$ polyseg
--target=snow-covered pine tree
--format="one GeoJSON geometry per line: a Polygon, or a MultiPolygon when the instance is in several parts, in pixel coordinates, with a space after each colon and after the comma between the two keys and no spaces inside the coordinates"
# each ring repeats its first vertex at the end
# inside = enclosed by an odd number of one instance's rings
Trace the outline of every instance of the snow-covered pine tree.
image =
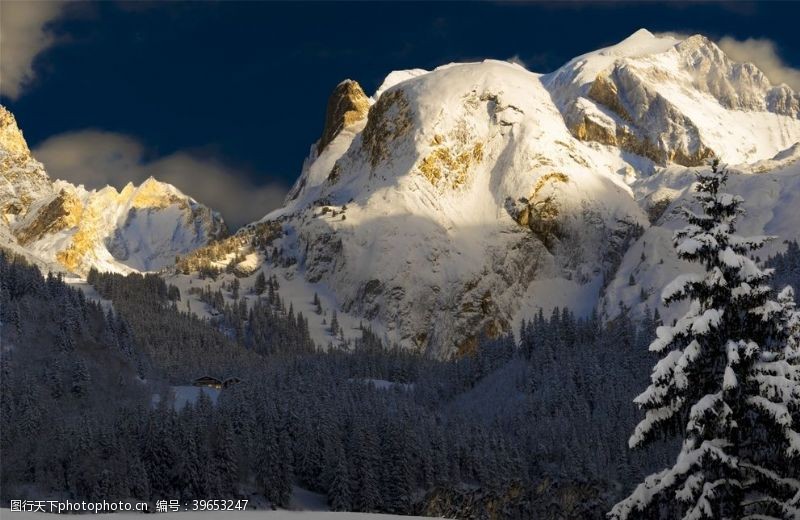
{"type": "Polygon", "coordinates": [[[331,335],[335,336],[338,334],[339,330],[339,325],[338,316],[336,310],[333,310],[330,325],[330,331],[331,335]]]}
{"type": "Polygon", "coordinates": [[[689,309],[673,326],[659,326],[649,350],[664,354],[653,370],[650,386],[634,401],[647,412],[628,442],[631,447],[638,447],[659,435],[682,430],[684,441],[674,466],[647,477],[630,496],[616,505],[608,515],[614,519],[646,518],[693,519],[800,519],[800,438],[798,434],[800,398],[800,371],[798,365],[798,318],[788,289],[774,302],[768,282],[772,271],[760,269],[751,258],[752,252],[762,246],[766,237],[743,238],[734,234],[737,215],[741,214],[742,198],[720,191],[729,174],[715,161],[711,169],[698,173],[695,198],[702,211],[684,210],[689,225],[675,233],[674,244],[680,258],[704,265],[705,274],[681,274],[661,293],[665,304],[688,299],[689,309]]]}
{"type": "Polygon", "coordinates": [[[267,287],[267,283],[266,278],[263,272],[264,271],[260,271],[256,278],[254,286],[254,290],[255,294],[260,295],[265,292],[267,287]]]}
{"type": "Polygon", "coordinates": [[[232,282],[231,283],[231,295],[232,299],[237,300],[239,296],[240,283],[238,278],[234,278],[232,282]]]}
{"type": "Polygon", "coordinates": [[[353,432],[349,439],[350,445],[349,453],[352,453],[352,459],[354,474],[350,476],[354,481],[353,495],[352,499],[354,510],[360,512],[373,512],[380,501],[380,495],[378,487],[378,468],[380,461],[380,457],[377,440],[369,426],[369,419],[363,415],[358,415],[354,420],[353,432]]]}
{"type": "Polygon", "coordinates": [[[328,497],[328,501],[333,511],[348,511],[352,509],[352,488],[354,487],[349,473],[347,461],[344,456],[344,452],[340,450],[341,457],[337,461],[330,486],[327,493],[328,497]]]}
{"type": "Polygon", "coordinates": [[[227,423],[220,426],[220,436],[217,447],[215,451],[215,469],[219,479],[221,496],[224,498],[231,498],[237,496],[238,471],[236,459],[235,446],[235,439],[231,427],[227,423]]]}

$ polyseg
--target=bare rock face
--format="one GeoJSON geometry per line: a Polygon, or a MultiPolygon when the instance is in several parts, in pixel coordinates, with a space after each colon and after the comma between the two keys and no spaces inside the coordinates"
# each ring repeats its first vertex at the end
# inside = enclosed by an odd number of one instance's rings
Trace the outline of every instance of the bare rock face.
{"type": "Polygon", "coordinates": [[[48,234],[53,234],[68,228],[79,225],[83,211],[83,205],[72,190],[61,189],[56,197],[46,204],[38,211],[34,220],[24,227],[15,231],[15,235],[21,245],[25,246],[42,238],[48,234]]]}
{"type": "Polygon", "coordinates": [[[368,112],[369,118],[362,134],[363,138],[362,145],[373,169],[388,158],[391,151],[396,142],[408,134],[412,128],[412,119],[409,104],[404,92],[400,90],[393,90],[381,96],[372,108],[368,112]]]}
{"type": "Polygon", "coordinates": [[[328,100],[324,130],[317,146],[318,154],[344,129],[366,117],[370,106],[369,100],[361,87],[355,80],[345,80],[336,87],[328,100]]]}
{"type": "Polygon", "coordinates": [[[610,71],[598,76],[589,89],[588,98],[603,106],[619,118],[613,128],[605,127],[590,116],[585,116],[581,125],[573,128],[573,135],[580,138],[594,138],[602,143],[617,146],[629,152],[647,157],[659,164],[664,165],[671,162],[685,166],[700,166],[715,153],[703,142],[696,124],[661,95],[633,70],[623,63],[619,63],[610,71]]]}

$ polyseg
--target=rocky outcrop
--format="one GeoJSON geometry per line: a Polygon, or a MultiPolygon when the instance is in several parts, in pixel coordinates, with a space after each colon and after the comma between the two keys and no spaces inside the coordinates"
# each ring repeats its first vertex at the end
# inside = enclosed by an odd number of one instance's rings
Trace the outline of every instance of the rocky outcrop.
{"type": "Polygon", "coordinates": [[[76,226],[80,223],[83,212],[83,205],[72,190],[61,189],[57,196],[38,211],[32,221],[23,228],[14,232],[20,244],[24,246],[41,239],[48,234],[52,234],[76,226]]]}
{"type": "Polygon", "coordinates": [[[338,85],[330,96],[328,101],[323,132],[317,146],[317,152],[320,153],[341,131],[366,117],[370,107],[369,100],[359,84],[352,80],[345,80],[338,85]]]}
{"type": "Polygon", "coordinates": [[[473,164],[483,159],[483,144],[479,142],[474,144],[469,148],[462,151],[456,151],[446,146],[438,146],[427,156],[421,161],[418,167],[420,172],[432,185],[438,185],[440,181],[446,177],[452,177],[448,183],[451,188],[455,188],[464,184],[470,169],[473,164]]]}
{"type": "Polygon", "coordinates": [[[601,105],[618,118],[610,120],[592,112],[585,112],[581,121],[571,128],[573,135],[583,140],[593,140],[612,146],[617,146],[626,151],[646,157],[661,165],[672,163],[688,166],[699,166],[715,155],[714,151],[704,143],[697,127],[691,119],[681,112],[637,75],[634,70],[619,62],[612,70],[597,77],[588,90],[587,98],[601,105]]]}
{"type": "Polygon", "coordinates": [[[367,123],[362,133],[362,145],[368,156],[370,164],[374,167],[388,158],[390,152],[395,142],[402,138],[412,130],[412,122],[410,108],[403,89],[395,89],[383,94],[369,110],[367,123]]]}
{"type": "Polygon", "coordinates": [[[7,156],[29,158],[30,156],[30,151],[13,114],[0,104],[0,145],[7,156]]]}
{"type": "Polygon", "coordinates": [[[555,240],[563,238],[562,227],[559,221],[559,216],[561,212],[558,193],[560,184],[565,184],[569,182],[569,178],[566,174],[559,172],[551,172],[540,177],[535,184],[530,195],[519,199],[515,201],[509,198],[506,202],[506,209],[519,225],[529,228],[533,233],[547,248],[551,249],[555,240]]]}

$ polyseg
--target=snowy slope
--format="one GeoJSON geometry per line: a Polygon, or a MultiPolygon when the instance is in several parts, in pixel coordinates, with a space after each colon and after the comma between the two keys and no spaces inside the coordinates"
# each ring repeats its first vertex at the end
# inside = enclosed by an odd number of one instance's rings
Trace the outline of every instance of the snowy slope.
{"type": "MultiPolygon", "coordinates": [[[[516,329],[522,318],[557,305],[588,313],[602,300],[609,309],[620,299],[630,303],[652,288],[628,283],[633,270],[651,269],[653,287],[669,276],[659,261],[669,253],[670,224],[650,226],[691,185],[691,170],[717,154],[750,175],[741,190],[770,192],[774,176],[781,190],[795,190],[796,171],[763,175],[793,162],[800,146],[800,97],[784,85],[773,87],[754,65],[731,62],[714,43],[699,35],[681,41],[640,30],[617,45],[575,58],[550,75],[539,75],[516,65],[495,61],[446,65],[433,70],[394,71],[369,99],[349,80],[341,99],[332,96],[326,121],[336,123],[336,133],[326,126],[325,139],[314,145],[284,206],[243,230],[236,236],[245,254],[258,242],[266,260],[255,268],[291,279],[302,304],[316,291],[350,323],[365,319],[389,342],[442,357],[470,352],[478,336],[516,329]],[[355,106],[348,119],[330,112],[331,106],[355,106]],[[267,225],[272,231],[266,243],[256,239],[267,225]]],[[[768,213],[785,202],[766,194],[752,204],[768,213]]],[[[786,211],[780,225],[791,235],[800,218],[786,211]]]]}
{"type": "Polygon", "coordinates": [[[33,159],[13,116],[0,105],[0,168],[2,175],[0,182],[0,245],[25,255],[46,268],[84,274],[91,268],[123,272],[155,270],[174,263],[176,255],[183,254],[225,235],[226,229],[219,214],[198,203],[172,186],[150,178],[138,186],[129,184],[118,192],[113,186],[91,191],[64,181],[52,181],[47,175],[42,164],[33,159]]]}
{"type": "MultiPolygon", "coordinates": [[[[672,202],[661,218],[641,236],[626,254],[615,279],[610,283],[602,302],[602,310],[609,317],[618,313],[620,301],[637,313],[658,309],[667,324],[685,310],[677,305],[666,309],[661,303],[661,290],[680,273],[699,272],[699,266],[678,259],[672,245],[673,232],[686,225],[679,213],[680,207],[691,203],[694,169],[672,167],[638,184],[638,188],[643,194],[653,191],[657,193],[656,197],[669,197],[672,202]]],[[[800,146],[795,146],[777,155],[774,159],[748,164],[729,166],[732,172],[725,191],[742,196],[746,213],[737,221],[738,233],[745,236],[766,235],[777,237],[762,249],[759,256],[764,259],[771,255],[785,250],[787,240],[800,240],[800,146]]]]}
{"type": "MultiPolygon", "coordinates": [[[[314,342],[321,348],[341,343],[339,337],[331,333],[330,326],[333,311],[338,309],[335,296],[324,283],[310,283],[297,271],[296,266],[285,266],[267,261],[261,254],[249,253],[235,273],[222,271],[215,279],[209,278],[199,279],[196,273],[185,274],[169,271],[162,273],[168,283],[180,288],[182,305],[200,317],[212,319],[216,316],[207,304],[201,301],[199,295],[189,291],[193,288],[203,289],[208,287],[214,292],[238,278],[240,285],[240,297],[251,306],[259,296],[254,293],[253,288],[259,272],[263,272],[268,277],[275,276],[280,284],[279,293],[287,308],[291,305],[296,313],[302,313],[309,323],[309,331],[314,342]],[[315,293],[320,300],[322,313],[318,314],[313,303],[315,293]]],[[[339,311],[337,317],[342,335],[347,341],[362,337],[361,327],[367,320],[352,314],[339,311]]],[[[223,257],[212,265],[223,270],[232,259],[232,254],[223,257]]],[[[230,291],[222,290],[226,303],[233,303],[230,291]]],[[[371,324],[380,331],[380,324],[371,324]]]]}

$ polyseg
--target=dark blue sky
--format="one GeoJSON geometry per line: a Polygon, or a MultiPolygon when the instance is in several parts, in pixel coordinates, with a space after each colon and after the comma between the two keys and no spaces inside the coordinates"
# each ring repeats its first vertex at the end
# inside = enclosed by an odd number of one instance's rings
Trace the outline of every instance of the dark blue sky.
{"type": "Polygon", "coordinates": [[[496,3],[194,3],[145,4],[91,4],[55,22],[53,29],[62,41],[41,54],[36,62],[37,79],[17,101],[2,100],[18,117],[32,146],[55,134],[87,128],[123,133],[139,139],[155,157],[183,149],[212,156],[238,169],[258,184],[278,180],[287,186],[295,179],[310,145],[321,133],[327,97],[334,86],[345,77],[356,79],[370,95],[390,70],[416,67],[431,68],[446,62],[518,56],[532,70],[547,73],[578,54],[619,41],[641,27],[657,31],[701,32],[714,39],[726,35],[738,38],[770,38],[787,64],[800,68],[800,41],[797,24],[800,17],[799,3],[673,4],[658,2],[637,5],[496,3]]]}

